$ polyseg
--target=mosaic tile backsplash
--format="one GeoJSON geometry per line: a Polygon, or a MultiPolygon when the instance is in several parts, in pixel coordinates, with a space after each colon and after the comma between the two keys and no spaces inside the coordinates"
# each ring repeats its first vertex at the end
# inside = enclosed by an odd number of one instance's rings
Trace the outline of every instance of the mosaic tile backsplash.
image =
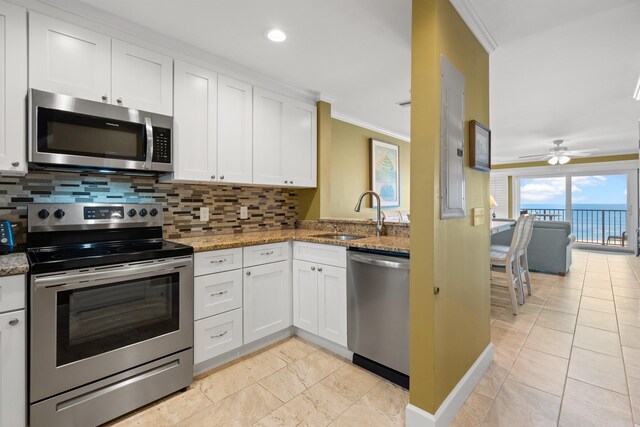
{"type": "Polygon", "coordinates": [[[82,173],[37,171],[22,177],[0,176],[0,219],[8,219],[17,225],[13,234],[17,244],[26,243],[26,204],[31,203],[112,203],[125,202],[132,203],[157,202],[164,204],[164,238],[196,237],[207,235],[293,228],[297,220],[298,198],[296,189],[274,188],[174,183],[159,183],[156,178],[82,173]],[[210,212],[209,221],[200,221],[200,207],[209,207],[210,212]],[[241,206],[248,206],[249,220],[239,220],[241,206]]]}

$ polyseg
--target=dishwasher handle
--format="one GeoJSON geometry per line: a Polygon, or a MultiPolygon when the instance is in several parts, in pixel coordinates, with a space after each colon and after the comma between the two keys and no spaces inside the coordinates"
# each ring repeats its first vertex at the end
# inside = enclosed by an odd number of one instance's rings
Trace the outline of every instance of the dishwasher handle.
{"type": "Polygon", "coordinates": [[[401,269],[410,270],[410,261],[391,261],[386,259],[382,259],[378,258],[365,256],[358,254],[351,254],[350,259],[354,261],[366,264],[388,268],[401,269]]]}

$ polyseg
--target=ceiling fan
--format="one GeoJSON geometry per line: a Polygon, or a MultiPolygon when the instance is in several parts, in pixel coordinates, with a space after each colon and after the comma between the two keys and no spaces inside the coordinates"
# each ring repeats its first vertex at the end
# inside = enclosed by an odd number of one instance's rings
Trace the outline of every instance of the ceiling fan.
{"type": "Polygon", "coordinates": [[[548,153],[523,156],[518,157],[521,159],[526,159],[533,158],[541,160],[545,160],[551,165],[563,165],[569,162],[573,158],[589,157],[592,153],[590,152],[598,149],[588,150],[570,150],[565,146],[562,145],[564,141],[560,139],[552,141],[555,146],[549,149],[548,153]]]}

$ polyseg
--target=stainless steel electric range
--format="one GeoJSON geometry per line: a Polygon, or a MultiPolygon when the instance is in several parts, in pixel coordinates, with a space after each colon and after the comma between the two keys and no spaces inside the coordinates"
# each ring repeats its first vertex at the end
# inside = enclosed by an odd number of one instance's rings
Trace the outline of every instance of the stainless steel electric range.
{"type": "Polygon", "coordinates": [[[30,263],[30,328],[29,393],[31,426],[87,426],[101,424],[191,384],[193,360],[193,248],[165,241],[162,237],[163,212],[160,204],[33,204],[28,207],[27,253],[30,263]]]}

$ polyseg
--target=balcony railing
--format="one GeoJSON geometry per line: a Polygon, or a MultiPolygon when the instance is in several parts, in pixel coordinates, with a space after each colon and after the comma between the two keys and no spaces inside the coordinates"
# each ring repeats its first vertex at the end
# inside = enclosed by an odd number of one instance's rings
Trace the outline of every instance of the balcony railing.
{"type": "MultiPolygon", "coordinates": [[[[626,222],[627,214],[627,210],[609,210],[605,209],[601,210],[591,209],[572,209],[572,231],[575,236],[577,242],[584,243],[605,245],[612,245],[626,247],[628,244],[628,240],[626,222]]],[[[538,215],[538,219],[542,220],[559,221],[566,221],[566,209],[525,209],[530,213],[534,213],[538,215]]]]}

